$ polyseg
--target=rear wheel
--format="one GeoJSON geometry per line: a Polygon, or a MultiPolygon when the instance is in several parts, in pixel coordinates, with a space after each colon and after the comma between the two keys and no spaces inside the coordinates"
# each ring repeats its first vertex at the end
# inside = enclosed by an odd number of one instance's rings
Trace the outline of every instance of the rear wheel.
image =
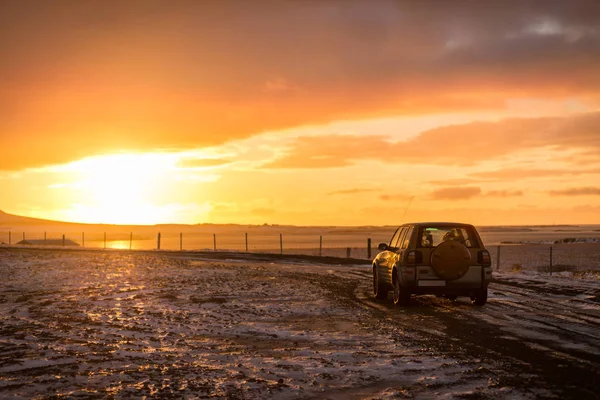
{"type": "Polygon", "coordinates": [[[481,289],[476,293],[474,297],[472,297],[473,303],[476,305],[482,306],[486,304],[488,295],[488,291],[487,287],[482,289],[481,289]]]}
{"type": "Polygon", "coordinates": [[[395,305],[408,305],[410,302],[410,292],[408,292],[406,288],[402,288],[400,281],[394,272],[393,285],[394,288],[393,293],[393,300],[395,305]]]}
{"type": "Polygon", "coordinates": [[[383,299],[387,298],[388,291],[387,290],[385,286],[381,281],[379,278],[378,268],[375,265],[373,268],[373,294],[376,299],[383,299]]]}

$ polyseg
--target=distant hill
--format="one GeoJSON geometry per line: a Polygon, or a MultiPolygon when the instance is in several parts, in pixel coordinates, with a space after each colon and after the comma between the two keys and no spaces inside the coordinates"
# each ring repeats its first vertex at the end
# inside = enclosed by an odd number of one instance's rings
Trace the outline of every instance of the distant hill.
{"type": "Polygon", "coordinates": [[[29,217],[20,216],[6,213],[0,210],[0,226],[8,226],[15,225],[19,226],[28,225],[75,225],[72,223],[64,222],[33,218],[29,217]]]}
{"type": "Polygon", "coordinates": [[[48,231],[57,234],[69,234],[85,232],[91,234],[107,233],[114,238],[117,234],[125,240],[132,231],[136,236],[144,235],[155,238],[156,233],[160,232],[164,235],[178,235],[182,232],[192,232],[196,234],[241,235],[246,232],[252,235],[295,235],[299,234],[310,235],[327,235],[348,236],[354,230],[367,237],[371,235],[377,236],[382,232],[381,236],[387,237],[391,235],[396,227],[378,227],[374,226],[362,227],[308,226],[302,226],[267,224],[258,225],[242,224],[213,224],[209,223],[195,224],[122,225],[78,223],[48,220],[21,216],[10,214],[0,211],[0,233],[5,232],[43,232],[48,231]]]}
{"type": "Polygon", "coordinates": [[[9,229],[12,227],[39,227],[50,226],[54,228],[74,229],[107,228],[109,229],[122,227],[135,228],[140,228],[140,229],[152,227],[147,225],[126,225],[104,224],[99,224],[83,223],[59,221],[27,217],[7,213],[0,210],[0,229],[9,229]]]}
{"type": "MultiPolygon", "coordinates": [[[[230,224],[205,224],[207,223],[193,225],[172,223],[149,225],[137,225],[125,224],[121,225],[113,224],[89,223],[68,222],[27,217],[6,213],[0,210],[0,228],[7,229],[11,227],[44,226],[75,228],[80,229],[77,227],[86,228],[92,227],[117,228],[123,228],[123,227],[140,229],[142,230],[151,228],[172,229],[177,229],[195,227],[207,227],[234,228],[238,228],[246,225],[230,224]]],[[[262,227],[257,225],[255,226],[249,225],[248,228],[257,227],[262,227]]],[[[268,225],[268,227],[276,227],[279,225],[268,225]]]]}
{"type": "Polygon", "coordinates": [[[111,231],[118,230],[133,230],[137,232],[150,230],[155,231],[158,229],[163,230],[183,230],[195,229],[212,231],[229,230],[233,230],[238,231],[244,227],[252,229],[269,230],[274,230],[278,232],[284,229],[295,229],[295,226],[277,225],[266,225],[214,224],[206,223],[191,225],[193,224],[181,224],[173,223],[149,225],[132,225],[126,224],[122,225],[112,224],[84,223],[58,221],[27,217],[7,213],[0,210],[0,230],[35,228],[51,227],[53,229],[80,230],[99,229],[111,231]]]}

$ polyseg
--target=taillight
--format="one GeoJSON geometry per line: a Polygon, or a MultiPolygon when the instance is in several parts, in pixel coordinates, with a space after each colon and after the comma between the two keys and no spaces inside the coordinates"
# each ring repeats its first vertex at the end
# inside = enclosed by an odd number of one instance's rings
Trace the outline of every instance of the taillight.
{"type": "Polygon", "coordinates": [[[486,266],[492,265],[491,264],[491,259],[490,255],[488,251],[483,250],[478,252],[477,260],[479,264],[486,266]]]}
{"type": "Polygon", "coordinates": [[[407,254],[406,263],[409,264],[418,264],[422,263],[422,259],[423,259],[421,251],[411,251],[407,254]]]}

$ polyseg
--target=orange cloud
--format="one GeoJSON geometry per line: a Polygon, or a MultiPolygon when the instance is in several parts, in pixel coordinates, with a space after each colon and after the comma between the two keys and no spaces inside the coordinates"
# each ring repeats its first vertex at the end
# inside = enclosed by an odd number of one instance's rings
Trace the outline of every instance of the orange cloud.
{"type": "Polygon", "coordinates": [[[404,200],[409,200],[414,197],[413,196],[405,194],[384,194],[379,196],[379,200],[380,199],[384,201],[390,201],[399,200],[406,201],[404,200]]]}
{"type": "Polygon", "coordinates": [[[523,192],[521,191],[500,190],[497,190],[493,191],[489,191],[483,194],[484,196],[491,197],[519,197],[523,196],[523,192]]]}
{"type": "Polygon", "coordinates": [[[438,180],[434,180],[426,182],[428,183],[435,186],[445,186],[452,185],[459,186],[472,184],[477,183],[485,182],[486,180],[481,179],[463,178],[455,178],[457,179],[438,180]]]}
{"type": "Polygon", "coordinates": [[[593,196],[600,195],[600,188],[592,187],[583,187],[581,188],[573,188],[562,190],[557,190],[549,191],[548,193],[553,196],[593,196]]]}
{"type": "Polygon", "coordinates": [[[314,136],[300,137],[295,140],[289,152],[282,157],[266,165],[267,168],[322,168],[341,167],[350,165],[355,161],[361,159],[366,159],[383,158],[387,148],[393,145],[384,138],[380,136],[372,137],[364,137],[345,135],[331,135],[326,137],[320,136],[314,136]]]}
{"type": "MultiPolygon", "coordinates": [[[[9,149],[0,160],[0,170],[62,162],[89,155],[124,150],[183,149],[211,146],[272,130],[344,119],[359,119],[384,115],[400,115],[503,108],[507,98],[567,98],[598,101],[600,89],[597,72],[600,67],[599,40],[596,28],[600,23],[597,1],[564,2],[551,6],[517,2],[480,5],[479,1],[448,5],[437,2],[381,2],[375,5],[364,2],[257,2],[240,12],[238,2],[220,2],[132,0],[125,2],[111,0],[99,2],[37,2],[34,8],[27,2],[1,2],[0,13],[2,63],[0,67],[0,148],[9,149]],[[553,31],[539,29],[545,19],[553,21],[553,31]]],[[[518,134],[481,124],[468,133],[468,138],[484,135],[497,138],[486,142],[493,147],[476,148],[482,158],[508,149],[505,139],[514,141],[514,147],[540,144],[535,136],[518,134]]],[[[426,135],[420,141],[434,146],[447,145],[446,131],[426,135]]],[[[445,158],[434,153],[441,163],[465,163],[465,157],[445,158]]],[[[530,127],[516,123],[509,127],[522,133],[530,127]]],[[[424,158],[431,153],[417,149],[412,158],[424,158]]],[[[323,160],[320,165],[337,164],[332,160],[323,160]]],[[[450,143],[454,154],[459,150],[450,143]]]]}
{"type": "Polygon", "coordinates": [[[431,193],[432,199],[437,200],[463,200],[471,198],[477,196],[481,194],[481,188],[477,187],[449,187],[436,190],[431,193]]]}
{"type": "MultiPolygon", "coordinates": [[[[369,159],[389,163],[412,163],[468,166],[523,150],[544,148],[548,146],[563,149],[581,149],[588,151],[592,148],[600,149],[600,113],[591,113],[559,118],[509,119],[498,122],[479,122],[463,125],[446,126],[426,131],[408,141],[394,142],[382,136],[359,137],[348,135],[335,135],[324,137],[298,137],[286,155],[266,166],[273,168],[313,168],[338,167],[350,165],[361,159],[369,159]]],[[[537,169],[539,170],[509,170],[489,172],[473,173],[473,177],[484,178],[508,176],[551,176],[553,171],[537,169]]],[[[597,173],[599,169],[594,169],[589,173],[597,173]]]]}
{"type": "Polygon", "coordinates": [[[517,178],[521,179],[526,178],[551,177],[567,175],[577,175],[596,174],[600,174],[600,168],[590,169],[546,169],[524,168],[513,168],[507,169],[492,171],[477,172],[468,175],[479,178],[492,178],[500,180],[511,180],[517,178]]]}
{"type": "Polygon", "coordinates": [[[265,83],[264,88],[267,92],[283,93],[292,92],[300,90],[298,86],[284,78],[280,77],[275,77],[277,78],[270,79],[265,83]]]}

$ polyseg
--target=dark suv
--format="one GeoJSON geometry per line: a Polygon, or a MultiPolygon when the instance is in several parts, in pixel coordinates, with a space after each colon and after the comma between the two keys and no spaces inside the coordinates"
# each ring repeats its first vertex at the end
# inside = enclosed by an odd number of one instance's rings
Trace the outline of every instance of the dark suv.
{"type": "Polygon", "coordinates": [[[372,265],[373,277],[373,292],[375,297],[379,299],[387,298],[388,292],[393,289],[393,302],[398,305],[409,304],[411,294],[438,294],[455,300],[458,296],[469,296],[475,305],[483,305],[487,302],[488,287],[492,274],[490,254],[485,248],[479,235],[474,226],[468,224],[445,222],[406,223],[397,229],[388,244],[382,242],[378,247],[381,251],[375,258],[372,265]]]}

